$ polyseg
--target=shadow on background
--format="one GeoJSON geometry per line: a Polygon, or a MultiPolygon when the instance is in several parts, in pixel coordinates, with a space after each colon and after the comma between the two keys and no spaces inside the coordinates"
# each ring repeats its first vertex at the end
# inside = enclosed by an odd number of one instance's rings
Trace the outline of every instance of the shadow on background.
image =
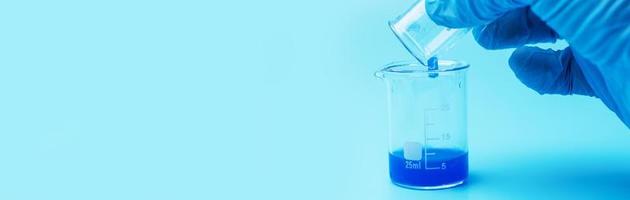
{"type": "Polygon", "coordinates": [[[563,198],[598,199],[630,199],[630,160],[617,157],[595,157],[587,155],[582,156],[574,154],[546,155],[538,157],[530,155],[517,159],[511,158],[504,161],[488,164],[475,172],[469,188],[475,187],[468,195],[474,199],[481,198],[491,198],[530,199],[540,195],[549,198],[563,198]],[[476,181],[481,178],[484,181],[476,181]]]}

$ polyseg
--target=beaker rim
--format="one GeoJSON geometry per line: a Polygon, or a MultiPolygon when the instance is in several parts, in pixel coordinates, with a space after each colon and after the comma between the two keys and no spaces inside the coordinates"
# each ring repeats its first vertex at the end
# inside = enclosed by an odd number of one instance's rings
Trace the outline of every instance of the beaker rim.
{"type": "Polygon", "coordinates": [[[438,69],[434,70],[430,70],[427,66],[422,64],[418,62],[410,61],[405,61],[393,62],[386,65],[380,70],[375,73],[375,77],[384,78],[390,76],[415,77],[419,76],[424,77],[429,73],[435,73],[442,74],[459,71],[464,71],[469,68],[469,64],[465,62],[453,60],[438,60],[438,69]]]}

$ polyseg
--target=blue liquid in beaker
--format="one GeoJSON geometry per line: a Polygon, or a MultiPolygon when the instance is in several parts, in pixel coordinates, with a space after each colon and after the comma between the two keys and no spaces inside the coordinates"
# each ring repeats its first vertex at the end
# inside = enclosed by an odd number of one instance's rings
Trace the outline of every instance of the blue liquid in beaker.
{"type": "Polygon", "coordinates": [[[396,184],[408,187],[435,187],[453,184],[463,181],[467,178],[468,172],[468,153],[463,151],[454,149],[447,149],[429,148],[424,152],[430,152],[435,155],[427,156],[423,156],[422,160],[417,161],[405,160],[403,156],[404,155],[402,150],[397,150],[390,154],[389,155],[389,169],[391,180],[396,184]]]}

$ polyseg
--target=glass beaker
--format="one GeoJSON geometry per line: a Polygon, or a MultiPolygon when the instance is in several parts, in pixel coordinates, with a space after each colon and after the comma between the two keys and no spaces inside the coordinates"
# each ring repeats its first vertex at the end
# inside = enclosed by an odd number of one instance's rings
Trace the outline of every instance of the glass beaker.
{"type": "Polygon", "coordinates": [[[438,69],[430,70],[425,66],[415,62],[390,64],[374,74],[386,82],[388,94],[389,122],[389,171],[392,182],[399,186],[416,189],[439,189],[453,187],[463,183],[468,174],[467,117],[466,73],[469,65],[461,62],[446,60],[439,60],[438,69]]]}
{"type": "MultiPolygon", "coordinates": [[[[404,14],[389,22],[389,26],[394,33],[407,50],[420,62],[426,65],[426,61],[431,57],[435,56],[439,57],[440,54],[449,49],[454,45],[454,42],[466,35],[470,28],[454,29],[441,26],[432,21],[427,13],[425,6],[425,0],[419,0],[406,12],[404,14]]],[[[432,2],[437,0],[428,0],[432,2]]]]}

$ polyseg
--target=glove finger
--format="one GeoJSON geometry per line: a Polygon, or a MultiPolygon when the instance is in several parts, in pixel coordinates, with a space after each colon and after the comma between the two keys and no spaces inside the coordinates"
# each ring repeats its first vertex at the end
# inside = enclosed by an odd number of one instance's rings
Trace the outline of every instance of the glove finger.
{"type": "Polygon", "coordinates": [[[529,44],[545,42],[555,42],[558,37],[559,36],[527,7],[514,10],[507,13],[489,24],[477,27],[473,29],[473,36],[480,45],[487,49],[499,49],[520,47],[526,44],[529,44]]]}
{"type": "Polygon", "coordinates": [[[531,3],[532,0],[512,0],[508,1],[486,0],[426,0],[425,4],[427,13],[433,21],[440,25],[453,28],[472,27],[489,23],[511,10],[527,6],[531,3]]]}
{"type": "Polygon", "coordinates": [[[559,51],[550,50],[550,49],[545,50],[535,47],[525,47],[527,46],[516,49],[510,58],[509,63],[511,68],[519,80],[527,86],[541,94],[563,94],[561,95],[577,94],[591,96],[595,96],[594,92],[586,80],[580,67],[576,61],[572,50],[569,48],[559,51]]]}
{"type": "MultiPolygon", "coordinates": [[[[561,37],[567,41],[578,54],[594,64],[598,66],[627,66],[630,61],[630,46],[628,42],[630,39],[630,1],[626,0],[568,0],[542,1],[537,1],[531,5],[531,10],[557,32],[561,37]]],[[[609,82],[609,86],[617,84],[609,82]]],[[[608,74],[606,70],[603,74],[608,74]]]]}

